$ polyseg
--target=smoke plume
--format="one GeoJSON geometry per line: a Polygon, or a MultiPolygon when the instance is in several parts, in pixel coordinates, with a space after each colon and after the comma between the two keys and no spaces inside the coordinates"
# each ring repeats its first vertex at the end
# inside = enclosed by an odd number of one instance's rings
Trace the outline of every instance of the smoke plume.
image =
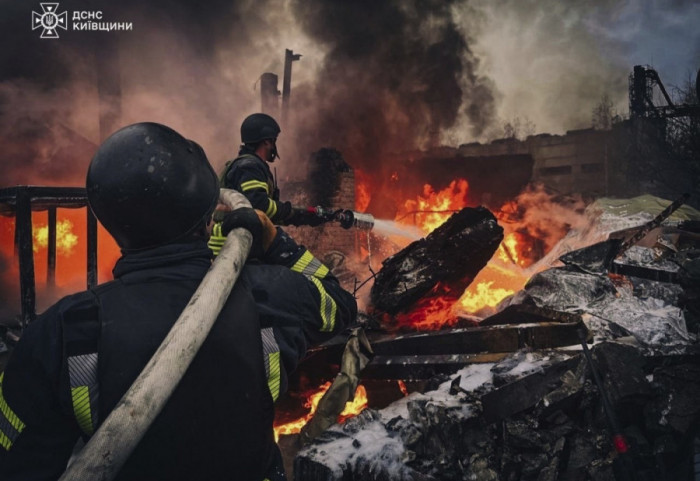
{"type": "Polygon", "coordinates": [[[80,184],[92,153],[104,134],[135,121],[162,121],[202,144],[216,169],[237,152],[239,122],[261,106],[256,83],[263,72],[278,73],[281,87],[285,47],[303,56],[293,67],[290,121],[280,139],[280,179],[304,177],[307,156],[322,147],[336,147],[353,166],[377,172],[383,155],[441,144],[450,145],[499,137],[504,122],[517,118],[531,121],[537,132],[557,133],[590,126],[591,109],[607,93],[620,113],[626,110],[626,78],[634,63],[661,62],[694,71],[700,61],[700,39],[692,21],[700,8],[692,1],[597,0],[590,2],[500,0],[352,1],[309,0],[215,1],[202,5],[189,2],[92,2],[73,0],[59,3],[67,12],[101,10],[105,21],[132,22],[132,32],[60,31],[60,39],[45,40],[29,28],[32,11],[40,11],[39,3],[5,1],[1,4],[0,95],[0,163],[5,184],[34,182],[80,184]],[[97,85],[106,78],[116,83],[119,95],[112,105],[99,105],[97,85]],[[99,110],[111,109],[113,123],[100,132],[99,110]]]}

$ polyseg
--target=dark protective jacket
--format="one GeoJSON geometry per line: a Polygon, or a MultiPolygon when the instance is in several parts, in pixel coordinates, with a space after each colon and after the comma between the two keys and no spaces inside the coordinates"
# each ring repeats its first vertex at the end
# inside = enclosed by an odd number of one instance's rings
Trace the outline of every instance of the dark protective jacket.
{"type": "MultiPolygon", "coordinates": [[[[294,368],[310,343],[321,341],[345,326],[356,314],[355,300],[329,275],[317,284],[298,269],[311,254],[281,233],[276,238],[265,261],[279,264],[247,264],[207,339],[172,396],[118,476],[119,480],[264,479],[276,453],[272,432],[273,410],[272,392],[279,394],[285,381],[285,370],[294,368]],[[332,318],[325,302],[336,306],[332,318]]],[[[211,252],[203,242],[175,244],[121,257],[114,269],[115,280],[92,290],[66,297],[50,308],[26,329],[0,381],[0,480],[56,480],[63,471],[78,437],[88,438],[110,412],[150,358],[191,297],[210,265],[211,252]]]]}
{"type": "Polygon", "coordinates": [[[227,162],[220,178],[221,186],[227,188],[236,190],[244,194],[249,200],[254,208],[264,212],[274,224],[284,225],[292,214],[292,206],[290,202],[283,202],[279,200],[279,192],[274,178],[267,163],[255,154],[242,149],[237,158],[227,162]]]}

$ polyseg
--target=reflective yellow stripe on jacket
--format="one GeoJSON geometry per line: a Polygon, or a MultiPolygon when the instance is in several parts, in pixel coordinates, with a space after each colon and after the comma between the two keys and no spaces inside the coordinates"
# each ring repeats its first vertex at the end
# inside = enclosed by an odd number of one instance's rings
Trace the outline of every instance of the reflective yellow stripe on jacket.
{"type": "Polygon", "coordinates": [[[324,265],[307,250],[291,268],[291,270],[304,274],[306,276],[312,276],[319,279],[325,278],[329,272],[328,268],[324,265]]]}
{"type": "Polygon", "coordinates": [[[315,285],[319,292],[321,301],[320,312],[322,318],[323,324],[319,331],[326,332],[330,332],[334,330],[337,311],[337,305],[334,299],[328,294],[320,280],[315,277],[307,276],[315,285]]]}
{"type": "Polygon", "coordinates": [[[0,444],[5,450],[9,450],[19,435],[25,427],[25,425],[10,407],[5,400],[2,389],[2,385],[4,376],[4,372],[0,374],[0,444]]]}
{"type": "Polygon", "coordinates": [[[326,277],[329,272],[328,268],[324,265],[307,250],[291,268],[293,271],[301,273],[311,280],[319,292],[321,305],[320,306],[320,312],[323,323],[320,329],[323,332],[329,332],[334,330],[337,311],[337,305],[334,299],[328,294],[320,280],[326,277]]]}
{"type": "Polygon", "coordinates": [[[208,241],[208,246],[215,256],[219,254],[226,240],[226,237],[222,235],[221,228],[221,223],[217,223],[213,226],[211,235],[208,241]]]}
{"type": "Polygon", "coordinates": [[[91,353],[82,355],[70,356],[68,358],[69,377],[72,401],[74,413],[77,422],[82,431],[88,435],[92,435],[97,424],[97,404],[98,394],[97,373],[98,353],[91,353]]]}
{"type": "Polygon", "coordinates": [[[278,209],[277,208],[277,204],[273,199],[269,198],[268,201],[268,207],[266,210],[265,214],[266,214],[268,218],[272,219],[276,214],[278,209]]]}
{"type": "Polygon", "coordinates": [[[265,192],[269,194],[269,187],[267,183],[262,181],[254,180],[243,182],[241,184],[241,191],[244,192],[255,189],[261,189],[265,190],[265,192]]]}
{"type": "Polygon", "coordinates": [[[280,393],[281,375],[280,350],[275,338],[272,328],[265,328],[261,330],[263,345],[263,351],[266,375],[268,380],[268,386],[274,402],[279,398],[280,393]]]}

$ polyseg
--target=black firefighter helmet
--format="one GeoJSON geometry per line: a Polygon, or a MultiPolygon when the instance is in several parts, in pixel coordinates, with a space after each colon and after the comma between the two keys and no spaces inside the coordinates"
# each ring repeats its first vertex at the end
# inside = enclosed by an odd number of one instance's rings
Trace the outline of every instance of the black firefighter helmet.
{"type": "Polygon", "coordinates": [[[203,150],[197,143],[186,139],[169,127],[160,124],[145,122],[124,127],[107,138],[98,149],[89,166],[86,181],[88,204],[97,218],[114,238],[123,251],[141,250],[168,244],[183,238],[202,226],[216,206],[219,194],[218,179],[203,150]]]}
{"type": "Polygon", "coordinates": [[[267,139],[276,139],[281,131],[280,127],[273,117],[263,113],[256,113],[248,116],[241,125],[241,140],[243,144],[255,144],[267,139]]]}

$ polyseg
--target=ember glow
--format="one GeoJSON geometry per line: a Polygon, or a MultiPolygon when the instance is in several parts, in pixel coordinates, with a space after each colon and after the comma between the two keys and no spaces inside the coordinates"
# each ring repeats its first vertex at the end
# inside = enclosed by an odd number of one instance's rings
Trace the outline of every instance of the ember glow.
{"type": "MultiPolygon", "coordinates": [[[[319,387],[319,388],[308,395],[306,401],[302,405],[310,411],[303,416],[293,421],[274,426],[274,431],[275,441],[279,441],[279,436],[299,433],[303,427],[313,416],[322,397],[331,386],[330,380],[319,387]]],[[[342,423],[347,419],[356,416],[366,408],[368,403],[366,390],[363,385],[358,385],[353,400],[346,403],[345,409],[341,413],[338,418],[338,423],[342,423]]]]}
{"type": "Polygon", "coordinates": [[[395,316],[395,321],[398,326],[408,327],[419,330],[437,330],[444,326],[454,325],[458,319],[453,310],[457,297],[450,295],[448,287],[438,283],[431,292],[417,302],[409,313],[400,313],[395,316]]]}
{"type": "Polygon", "coordinates": [[[400,390],[404,396],[408,396],[408,391],[404,381],[402,380],[398,380],[398,385],[400,390]]]}

